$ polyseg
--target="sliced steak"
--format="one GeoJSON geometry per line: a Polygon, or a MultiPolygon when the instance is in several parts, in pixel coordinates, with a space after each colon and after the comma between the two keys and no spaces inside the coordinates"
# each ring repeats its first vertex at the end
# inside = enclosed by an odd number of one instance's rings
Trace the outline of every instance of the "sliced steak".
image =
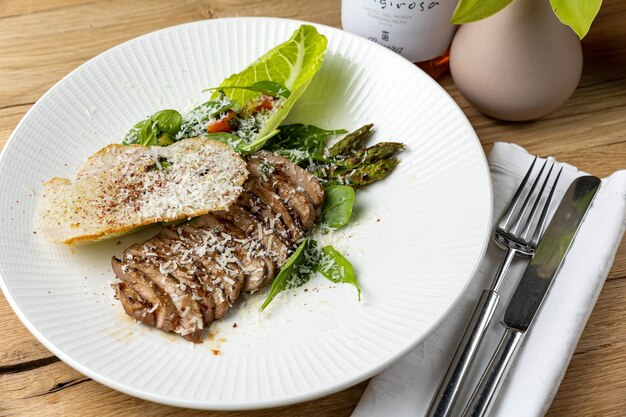
{"type": "Polygon", "coordinates": [[[303,188],[291,183],[282,171],[275,169],[263,158],[250,157],[247,165],[250,177],[255,179],[266,187],[272,190],[280,197],[294,219],[297,219],[300,226],[305,229],[312,227],[317,218],[317,211],[315,206],[303,188]],[[272,167],[271,169],[263,168],[264,167],[272,167]]]}
{"type": "Polygon", "coordinates": [[[249,192],[244,192],[240,197],[236,204],[236,206],[249,213],[260,223],[267,229],[271,230],[275,233],[291,248],[293,248],[293,242],[291,242],[290,234],[281,219],[279,214],[274,212],[271,207],[266,204],[253,194],[249,192]]]}
{"type": "Polygon", "coordinates": [[[113,285],[126,313],[140,322],[168,331],[173,331],[194,342],[199,342],[203,330],[225,315],[242,292],[255,292],[269,284],[297,246],[306,230],[314,225],[319,218],[323,196],[323,189],[315,177],[283,158],[264,151],[248,160],[249,177],[237,202],[226,210],[201,216],[180,225],[166,227],[154,237],[126,249],[121,260],[114,258],[111,263],[119,281],[113,285]]]}
{"type": "Polygon", "coordinates": [[[223,240],[218,247],[219,257],[218,264],[233,262],[243,270],[244,282],[243,291],[249,292],[253,292],[265,286],[274,276],[274,267],[271,259],[261,244],[256,240],[248,236],[229,222],[220,220],[220,218],[212,214],[208,214],[194,219],[191,223],[202,227],[209,230],[213,233],[220,236],[223,240]]]}
{"type": "Polygon", "coordinates": [[[217,212],[213,214],[223,221],[227,221],[231,223],[241,230],[245,235],[256,239],[263,245],[265,250],[276,265],[283,265],[290,253],[289,248],[275,228],[276,224],[276,220],[272,217],[266,226],[251,213],[247,211],[238,205],[234,205],[227,211],[217,212]]]}
{"type": "Polygon", "coordinates": [[[282,174],[293,185],[297,188],[301,187],[305,192],[315,207],[320,207],[324,199],[324,189],[315,176],[311,174],[304,169],[294,164],[284,157],[262,150],[249,158],[250,160],[257,159],[263,159],[273,167],[275,173],[282,174]]]}
{"type": "Polygon", "coordinates": [[[256,196],[265,204],[271,208],[273,212],[277,214],[286,227],[289,235],[289,241],[293,244],[302,238],[302,231],[298,225],[294,221],[289,211],[282,201],[280,197],[259,180],[253,177],[248,180],[245,185],[246,189],[256,196]]]}
{"type": "Polygon", "coordinates": [[[157,288],[142,274],[130,269],[121,263],[119,259],[112,257],[112,267],[116,275],[120,282],[113,285],[122,303],[126,313],[137,320],[146,324],[152,325],[167,332],[173,331],[176,327],[178,323],[178,314],[170,298],[166,296],[157,288]]]}
{"type": "Polygon", "coordinates": [[[178,325],[173,331],[179,334],[188,340],[195,342],[199,342],[204,324],[203,319],[199,304],[194,300],[189,292],[183,291],[178,280],[166,272],[162,273],[164,269],[163,264],[159,267],[148,262],[136,262],[129,265],[130,268],[140,272],[149,279],[164,293],[168,295],[175,307],[178,314],[178,325]]]}

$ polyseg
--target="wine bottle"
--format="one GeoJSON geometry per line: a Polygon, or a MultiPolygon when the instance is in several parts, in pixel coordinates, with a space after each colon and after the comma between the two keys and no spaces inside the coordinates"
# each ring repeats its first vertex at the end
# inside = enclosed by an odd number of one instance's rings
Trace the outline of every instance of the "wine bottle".
{"type": "Polygon", "coordinates": [[[402,0],[342,0],[342,25],[344,30],[357,34],[383,46],[403,56],[416,64],[435,79],[448,69],[448,51],[456,26],[450,24],[450,19],[455,8],[458,0],[418,1],[402,0]]]}

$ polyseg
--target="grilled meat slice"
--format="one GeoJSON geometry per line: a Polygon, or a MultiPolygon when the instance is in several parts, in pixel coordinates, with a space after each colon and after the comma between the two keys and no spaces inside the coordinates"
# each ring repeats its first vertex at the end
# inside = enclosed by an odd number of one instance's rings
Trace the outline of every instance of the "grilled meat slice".
{"type": "Polygon", "coordinates": [[[274,231],[288,246],[290,250],[294,249],[294,245],[290,238],[288,230],[280,218],[280,214],[275,213],[272,209],[253,194],[249,192],[244,192],[239,198],[235,206],[239,207],[243,210],[251,214],[266,229],[274,231]]]}
{"type": "Polygon", "coordinates": [[[178,233],[187,238],[187,243],[192,244],[186,252],[190,253],[189,257],[196,267],[194,272],[199,271],[203,272],[200,276],[208,276],[212,279],[202,282],[207,291],[212,292],[211,288],[218,287],[223,291],[228,303],[232,304],[239,295],[245,281],[245,274],[232,252],[231,237],[206,228],[200,222],[202,218],[197,218],[197,222],[193,221],[178,228],[178,233]]]}
{"type": "Polygon", "coordinates": [[[263,245],[265,250],[272,260],[277,265],[283,265],[290,253],[290,249],[275,229],[277,222],[273,217],[268,224],[269,227],[264,227],[263,222],[259,221],[254,215],[238,205],[232,205],[228,211],[217,212],[213,214],[223,221],[227,221],[231,223],[241,230],[247,236],[254,237],[263,245]]]}
{"type": "Polygon", "coordinates": [[[288,240],[293,244],[302,238],[302,231],[293,219],[287,208],[278,195],[276,194],[263,183],[254,178],[252,178],[244,184],[244,188],[256,196],[261,202],[270,207],[273,211],[285,225],[288,232],[288,240]]]}
{"type": "Polygon", "coordinates": [[[300,224],[303,229],[308,229],[312,227],[318,216],[315,208],[311,202],[303,192],[299,192],[293,185],[279,178],[271,179],[271,184],[274,190],[281,198],[292,214],[298,219],[300,224]]]}
{"type": "Polygon", "coordinates": [[[293,218],[297,220],[301,228],[307,229],[311,227],[317,219],[317,210],[311,200],[306,194],[304,188],[291,183],[282,171],[273,168],[269,162],[261,158],[250,158],[247,165],[250,176],[247,182],[254,181],[259,182],[276,193],[288,209],[293,218]]]}
{"type": "Polygon", "coordinates": [[[258,159],[262,159],[271,165],[274,171],[273,174],[278,174],[282,175],[293,185],[297,188],[301,187],[309,198],[315,207],[321,207],[324,199],[324,190],[317,178],[302,168],[294,164],[286,158],[267,151],[262,150],[249,158],[249,166],[251,160],[258,159]]]}
{"type": "Polygon", "coordinates": [[[189,292],[183,290],[178,280],[173,277],[168,273],[162,273],[163,265],[157,266],[148,262],[136,262],[129,265],[131,269],[138,271],[153,282],[161,291],[168,295],[175,307],[178,314],[178,325],[173,331],[193,342],[198,342],[204,326],[203,317],[198,304],[189,292]]]}
{"type": "Polygon", "coordinates": [[[167,332],[173,331],[176,327],[178,323],[178,315],[174,306],[170,299],[166,296],[148,280],[141,274],[122,265],[121,261],[113,256],[112,261],[112,267],[116,275],[120,282],[112,284],[127,314],[140,322],[154,326],[167,332]]]}
{"type": "Polygon", "coordinates": [[[225,261],[232,259],[241,269],[245,278],[243,290],[247,292],[253,292],[265,286],[274,276],[274,266],[271,259],[261,244],[255,239],[249,237],[229,222],[225,221],[221,221],[218,217],[212,214],[208,214],[197,218],[190,222],[194,225],[198,225],[224,237],[224,253],[226,256],[225,261]]]}
{"type": "Polygon", "coordinates": [[[112,259],[113,268],[120,282],[114,286],[126,313],[145,324],[151,325],[166,331],[173,331],[194,342],[199,342],[202,330],[225,315],[242,292],[256,292],[270,283],[296,247],[304,232],[319,219],[324,190],[312,175],[283,158],[263,151],[260,156],[251,156],[247,162],[250,175],[238,200],[226,210],[204,215],[178,226],[169,226],[147,241],[127,248],[121,260],[112,259]]]}

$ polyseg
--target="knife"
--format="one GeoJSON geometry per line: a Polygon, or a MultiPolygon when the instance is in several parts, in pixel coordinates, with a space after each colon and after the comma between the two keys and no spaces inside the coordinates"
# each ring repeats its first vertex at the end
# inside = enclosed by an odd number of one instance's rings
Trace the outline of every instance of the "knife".
{"type": "Polygon", "coordinates": [[[489,412],[503,380],[527,331],[532,323],[545,297],[554,278],[557,273],[578,230],[601,184],[600,178],[590,176],[583,176],[574,180],[563,197],[537,248],[534,256],[528,265],[506,309],[503,321],[506,329],[498,347],[463,413],[463,417],[483,417],[489,412]]]}

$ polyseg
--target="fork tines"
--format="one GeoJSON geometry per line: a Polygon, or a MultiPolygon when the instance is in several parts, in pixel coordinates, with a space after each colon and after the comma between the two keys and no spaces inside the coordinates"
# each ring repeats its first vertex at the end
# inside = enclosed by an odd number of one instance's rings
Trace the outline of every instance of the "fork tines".
{"type": "Polygon", "coordinates": [[[558,168],[555,176],[552,175],[556,164],[553,160],[545,160],[526,191],[526,189],[538,159],[535,157],[500,221],[498,225],[498,231],[507,235],[522,243],[536,247],[546,222],[547,215],[556,186],[562,171],[562,166],[558,168]],[[544,192],[552,176],[551,190],[545,197],[544,192]],[[540,206],[542,207],[538,217],[537,213],[540,206]],[[539,191],[535,192],[539,185],[539,191]],[[532,208],[528,209],[532,202],[532,208]]]}

